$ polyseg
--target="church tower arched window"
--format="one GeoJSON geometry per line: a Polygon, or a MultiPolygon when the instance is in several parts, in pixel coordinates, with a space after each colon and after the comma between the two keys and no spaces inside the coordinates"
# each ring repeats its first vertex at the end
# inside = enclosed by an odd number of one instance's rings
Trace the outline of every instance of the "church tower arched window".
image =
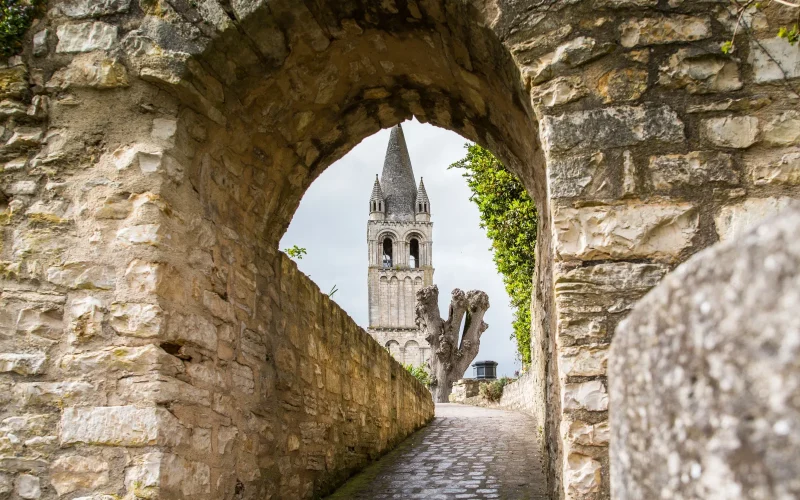
{"type": "Polygon", "coordinates": [[[420,248],[419,242],[417,238],[411,238],[409,246],[409,266],[412,268],[417,268],[421,266],[420,257],[420,248]]]}
{"type": "Polygon", "coordinates": [[[390,237],[386,237],[383,241],[383,253],[382,262],[384,268],[391,268],[393,265],[393,243],[390,237]]]}

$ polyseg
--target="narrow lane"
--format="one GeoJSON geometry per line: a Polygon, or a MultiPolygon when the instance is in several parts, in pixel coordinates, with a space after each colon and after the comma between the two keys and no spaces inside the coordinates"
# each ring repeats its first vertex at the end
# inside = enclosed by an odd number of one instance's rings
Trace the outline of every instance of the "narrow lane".
{"type": "Polygon", "coordinates": [[[533,419],[521,413],[453,404],[436,404],[436,418],[429,426],[415,434],[386,456],[349,481],[332,495],[328,500],[375,499],[476,499],[543,500],[547,498],[537,427],[533,419]]]}

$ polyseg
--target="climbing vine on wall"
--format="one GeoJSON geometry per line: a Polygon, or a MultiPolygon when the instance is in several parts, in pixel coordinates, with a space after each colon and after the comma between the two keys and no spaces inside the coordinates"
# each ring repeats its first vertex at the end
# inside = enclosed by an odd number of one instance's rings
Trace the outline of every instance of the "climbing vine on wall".
{"type": "Polygon", "coordinates": [[[36,16],[40,14],[46,3],[44,0],[0,0],[0,57],[8,57],[16,54],[21,51],[21,43],[24,36],[36,16]]]}
{"type": "Polygon", "coordinates": [[[477,145],[466,144],[467,156],[449,167],[464,169],[463,174],[472,192],[471,199],[479,208],[481,223],[491,241],[495,264],[501,274],[514,311],[513,333],[512,337],[516,342],[519,355],[524,364],[531,363],[531,315],[530,310],[534,268],[534,252],[537,230],[537,214],[532,200],[518,178],[508,170],[487,150],[477,145]]]}

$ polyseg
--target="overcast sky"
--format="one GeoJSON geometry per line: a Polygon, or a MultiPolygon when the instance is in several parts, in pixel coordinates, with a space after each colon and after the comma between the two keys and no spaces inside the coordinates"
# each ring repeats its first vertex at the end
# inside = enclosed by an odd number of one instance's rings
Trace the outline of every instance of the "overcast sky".
{"type": "MultiPolygon", "coordinates": [[[[403,127],[417,183],[422,175],[430,199],[433,224],[433,249],[434,283],[439,286],[441,312],[447,314],[450,293],[453,288],[484,290],[489,296],[491,306],[484,319],[490,326],[481,338],[480,351],[476,360],[493,360],[498,362],[498,375],[511,375],[520,367],[511,333],[512,314],[502,281],[494,266],[489,241],[480,226],[477,207],[469,201],[470,191],[459,170],[447,170],[449,165],[465,156],[465,139],[455,133],[415,121],[406,121],[403,127]]],[[[343,158],[327,169],[307,191],[281,244],[281,249],[297,245],[307,249],[308,254],[298,262],[299,268],[313,279],[325,293],[336,285],[339,291],[332,298],[363,327],[368,327],[367,272],[367,248],[366,239],[369,199],[376,174],[381,173],[389,136],[387,128],[366,139],[343,158]]],[[[472,367],[465,374],[472,377],[472,367]]]]}

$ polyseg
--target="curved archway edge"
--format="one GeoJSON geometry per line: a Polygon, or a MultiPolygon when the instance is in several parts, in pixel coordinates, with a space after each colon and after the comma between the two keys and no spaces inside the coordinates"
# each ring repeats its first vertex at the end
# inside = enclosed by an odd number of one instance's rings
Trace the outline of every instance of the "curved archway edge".
{"type": "Polygon", "coordinates": [[[798,115],[791,98],[798,86],[799,51],[772,38],[781,17],[776,8],[752,13],[733,58],[718,52],[719,43],[729,38],[737,16],[725,3],[587,0],[565,2],[417,0],[257,1],[55,1],[29,33],[24,52],[0,69],[1,127],[0,220],[4,227],[0,258],[3,310],[3,382],[17,398],[8,403],[1,418],[37,414],[59,424],[58,446],[37,450],[37,476],[48,493],[65,489],[56,471],[84,465],[71,458],[82,445],[90,458],[121,472],[93,485],[96,494],[144,489],[163,498],[307,497],[324,492],[433,416],[425,391],[275,247],[306,190],[321,172],[367,136],[411,117],[451,130],[490,149],[519,176],[536,201],[540,216],[533,310],[533,356],[528,410],[543,429],[549,486],[555,498],[608,499],[606,358],[615,327],[634,303],[676,265],[716,241],[729,239],[798,196],[798,115]]]}

